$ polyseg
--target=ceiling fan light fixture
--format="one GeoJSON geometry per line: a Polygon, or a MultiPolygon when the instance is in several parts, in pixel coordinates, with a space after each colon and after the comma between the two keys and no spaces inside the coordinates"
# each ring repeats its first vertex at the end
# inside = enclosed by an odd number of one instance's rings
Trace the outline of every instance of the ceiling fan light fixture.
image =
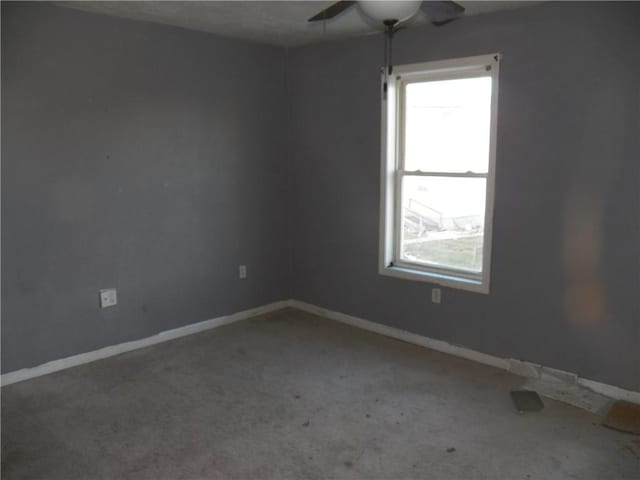
{"type": "Polygon", "coordinates": [[[384,1],[358,1],[358,5],[363,13],[370,18],[378,22],[382,23],[386,21],[394,20],[398,23],[408,20],[418,12],[422,1],[406,0],[388,0],[384,1]]]}

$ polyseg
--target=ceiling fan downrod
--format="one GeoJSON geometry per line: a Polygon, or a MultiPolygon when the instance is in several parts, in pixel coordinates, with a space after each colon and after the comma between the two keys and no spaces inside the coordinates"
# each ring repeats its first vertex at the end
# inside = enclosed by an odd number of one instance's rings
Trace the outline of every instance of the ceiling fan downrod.
{"type": "Polygon", "coordinates": [[[391,19],[389,20],[384,20],[385,30],[385,48],[384,69],[385,79],[383,89],[383,97],[385,101],[387,97],[388,80],[391,75],[393,70],[392,61],[392,44],[393,36],[395,32],[395,26],[399,20],[391,19]]]}

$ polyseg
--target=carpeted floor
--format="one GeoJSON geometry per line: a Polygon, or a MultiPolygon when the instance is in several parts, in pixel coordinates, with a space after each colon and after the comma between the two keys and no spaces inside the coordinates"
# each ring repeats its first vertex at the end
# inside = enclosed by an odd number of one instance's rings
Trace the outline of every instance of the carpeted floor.
{"type": "Polygon", "coordinates": [[[235,324],[2,388],[2,479],[247,479],[320,478],[537,479],[640,479],[640,438],[601,427],[595,417],[578,409],[546,399],[543,412],[517,415],[508,394],[523,380],[505,372],[359,330],[295,310],[284,310],[235,324]]]}

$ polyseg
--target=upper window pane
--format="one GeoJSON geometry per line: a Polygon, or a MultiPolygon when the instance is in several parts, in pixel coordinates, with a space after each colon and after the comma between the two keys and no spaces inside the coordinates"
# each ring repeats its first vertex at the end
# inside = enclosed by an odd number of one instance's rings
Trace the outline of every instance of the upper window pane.
{"type": "Polygon", "coordinates": [[[405,137],[404,154],[406,170],[419,170],[433,172],[464,172],[487,173],[489,163],[492,79],[488,76],[482,77],[409,83],[405,86],[405,137]]]}

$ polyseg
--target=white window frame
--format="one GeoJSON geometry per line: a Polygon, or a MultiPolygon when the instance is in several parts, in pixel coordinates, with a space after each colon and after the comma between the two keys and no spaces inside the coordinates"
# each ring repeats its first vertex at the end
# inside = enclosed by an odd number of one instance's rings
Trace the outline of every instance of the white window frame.
{"type": "MultiPolygon", "coordinates": [[[[387,78],[387,96],[382,101],[381,164],[381,187],[379,273],[398,278],[426,282],[485,294],[489,294],[495,182],[495,168],[498,104],[498,89],[500,53],[490,54],[456,59],[398,66],[393,66],[393,75],[387,78]],[[408,263],[399,259],[401,225],[400,221],[401,197],[400,184],[402,173],[399,168],[401,144],[398,140],[401,136],[401,124],[399,120],[401,112],[402,88],[411,81],[422,80],[453,79],[475,77],[479,75],[492,77],[491,118],[488,170],[486,174],[465,173],[457,175],[446,174],[443,176],[480,177],[487,179],[486,190],[485,219],[483,250],[483,264],[481,273],[408,263]]],[[[434,176],[431,172],[427,176],[434,176]]]]}

